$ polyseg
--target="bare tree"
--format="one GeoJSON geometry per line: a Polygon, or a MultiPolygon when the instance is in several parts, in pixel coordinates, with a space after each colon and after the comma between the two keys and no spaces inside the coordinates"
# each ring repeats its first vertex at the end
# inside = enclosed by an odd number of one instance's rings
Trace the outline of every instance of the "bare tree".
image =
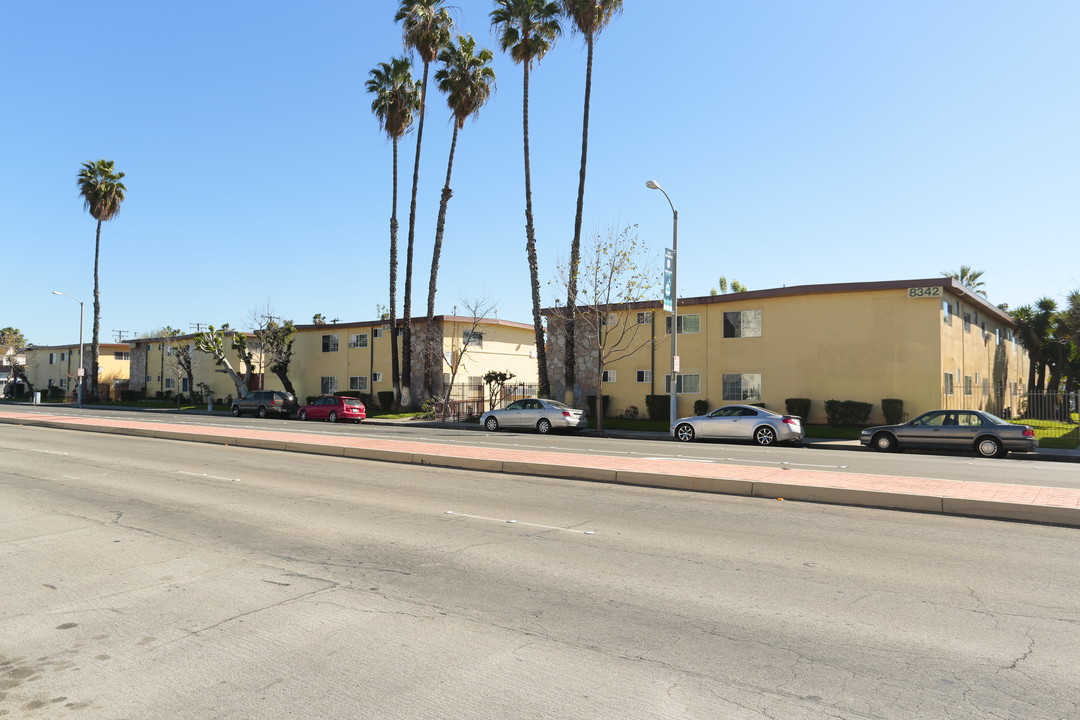
{"type": "Polygon", "coordinates": [[[230,327],[226,322],[220,329],[215,329],[213,325],[208,326],[208,330],[195,334],[194,339],[196,348],[211,355],[222,369],[218,371],[228,374],[236,388],[238,398],[246,395],[255,371],[252,354],[247,347],[245,334],[232,331],[230,327]],[[227,340],[232,350],[238,353],[245,366],[245,376],[240,376],[233,367],[227,356],[226,344],[227,340]]]}
{"type": "MultiPolygon", "coordinates": [[[[164,340],[165,354],[168,359],[169,364],[177,378],[186,377],[188,382],[188,388],[189,394],[194,388],[193,364],[194,356],[194,345],[186,339],[181,340],[181,331],[168,326],[160,331],[160,337],[164,340]]],[[[180,404],[181,387],[178,382],[177,393],[177,404],[180,404]]]]}
{"type": "Polygon", "coordinates": [[[463,332],[458,346],[443,357],[443,361],[449,369],[449,382],[445,383],[438,399],[441,406],[441,419],[445,420],[449,416],[450,400],[452,389],[458,374],[471,348],[475,346],[475,339],[480,336],[478,328],[489,318],[495,315],[497,308],[493,300],[489,297],[464,297],[460,299],[465,315],[469,322],[468,329],[463,332]]]}
{"type": "MultiPolygon", "coordinates": [[[[651,341],[651,334],[644,330],[651,325],[639,321],[636,312],[627,309],[626,305],[650,299],[659,281],[658,263],[647,261],[647,246],[638,237],[635,224],[621,228],[613,225],[607,232],[594,234],[589,246],[583,249],[577,280],[579,302],[575,311],[577,328],[583,331],[575,334],[576,347],[567,351],[569,357],[584,357],[595,360],[596,382],[596,414],[598,431],[603,433],[603,380],[606,366],[633,355],[651,341]]],[[[560,282],[565,287],[570,280],[570,266],[560,262],[558,269],[560,282]]]]}

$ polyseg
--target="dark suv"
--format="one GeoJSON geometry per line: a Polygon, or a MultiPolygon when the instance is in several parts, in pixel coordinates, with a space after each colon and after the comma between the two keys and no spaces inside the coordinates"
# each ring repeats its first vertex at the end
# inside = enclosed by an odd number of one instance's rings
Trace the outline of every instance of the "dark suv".
{"type": "Polygon", "coordinates": [[[298,410],[298,403],[293,395],[282,391],[253,391],[248,393],[242,398],[234,401],[231,409],[233,416],[238,417],[245,413],[250,413],[264,418],[270,415],[276,415],[287,418],[298,410]]]}

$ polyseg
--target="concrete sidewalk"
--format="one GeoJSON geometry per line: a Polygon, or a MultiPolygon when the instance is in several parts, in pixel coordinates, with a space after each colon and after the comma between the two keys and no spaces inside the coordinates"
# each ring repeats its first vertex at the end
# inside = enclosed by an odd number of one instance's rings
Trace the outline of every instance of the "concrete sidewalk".
{"type": "Polygon", "coordinates": [[[424,441],[385,440],[361,435],[349,437],[315,435],[282,429],[256,430],[226,427],[202,427],[154,422],[8,413],[0,409],[0,423],[96,432],[383,461],[483,471],[509,473],[779,499],[926,512],[1063,525],[1080,527],[1080,489],[1045,487],[877,475],[851,474],[783,467],[772,468],[692,462],[668,459],[641,459],[466,446],[424,441]]]}

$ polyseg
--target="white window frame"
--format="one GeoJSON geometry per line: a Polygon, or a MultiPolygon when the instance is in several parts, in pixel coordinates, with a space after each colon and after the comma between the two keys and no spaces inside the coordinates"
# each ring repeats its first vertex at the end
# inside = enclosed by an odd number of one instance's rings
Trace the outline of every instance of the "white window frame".
{"type": "Polygon", "coordinates": [[[164,379],[163,388],[165,390],[176,390],[176,379],[172,377],[167,377],[164,379]]]}
{"type": "Polygon", "coordinates": [[[955,394],[955,378],[952,372],[945,372],[943,380],[943,395],[947,396],[951,396],[955,394]]]}
{"type": "MultiPolygon", "coordinates": [[[[695,334],[700,333],[700,319],[701,317],[699,313],[689,313],[677,315],[678,321],[677,320],[678,334],[695,334]]],[[[665,334],[671,334],[671,321],[672,315],[665,316],[665,334]]]]}
{"type": "Polygon", "coordinates": [[[350,336],[349,347],[352,348],[367,348],[369,343],[368,337],[368,333],[358,333],[350,336]]]}
{"type": "Polygon", "coordinates": [[[636,314],[637,324],[650,324],[652,317],[652,312],[639,312],[636,314]]]}
{"type": "Polygon", "coordinates": [[[339,387],[337,376],[321,376],[320,381],[320,394],[332,394],[338,392],[339,387]]]}
{"type": "Polygon", "coordinates": [[[636,383],[648,383],[652,381],[652,370],[637,370],[636,373],[636,383]]]}
{"type": "Polygon", "coordinates": [[[383,328],[375,327],[377,328],[372,328],[372,339],[377,339],[383,337],[383,328]]]}
{"type": "Polygon", "coordinates": [[[484,333],[482,332],[470,330],[463,331],[462,340],[464,346],[471,347],[483,348],[484,342],[484,333]]]}
{"type": "Polygon", "coordinates": [[[743,311],[734,311],[724,312],[724,331],[723,338],[728,339],[750,338],[762,336],[762,310],[745,310],[743,311]],[[728,317],[738,315],[738,324],[735,330],[736,334],[729,335],[727,331],[728,317]]]}
{"type": "Polygon", "coordinates": [[[368,390],[368,376],[349,376],[349,390],[352,391],[364,392],[368,390]]]}
{"type": "Polygon", "coordinates": [[[617,375],[616,370],[611,370],[605,369],[603,372],[601,381],[605,383],[613,383],[617,381],[617,375]]]}
{"type": "MultiPolygon", "coordinates": [[[[677,375],[676,387],[678,395],[688,395],[701,394],[700,385],[700,374],[694,373],[680,374],[677,375]]],[[[665,374],[665,392],[670,395],[671,389],[671,378],[670,374],[665,374]]]]}
{"type": "Polygon", "coordinates": [[[762,389],[762,375],[758,373],[724,373],[722,377],[722,397],[723,401],[746,402],[761,402],[763,394],[762,389]],[[732,378],[739,377],[738,387],[733,393],[728,390],[734,387],[732,378]],[[756,393],[748,394],[749,391],[756,389],[756,393]]]}
{"type": "Polygon", "coordinates": [[[372,371],[372,383],[377,383],[382,382],[382,378],[383,372],[378,372],[372,371]]]}
{"type": "Polygon", "coordinates": [[[329,352],[339,352],[339,342],[337,334],[328,334],[322,336],[321,341],[322,352],[326,353],[329,352]]]}
{"type": "Polygon", "coordinates": [[[942,299],[943,323],[947,325],[952,325],[952,318],[953,314],[952,305],[947,299],[942,299]]]}

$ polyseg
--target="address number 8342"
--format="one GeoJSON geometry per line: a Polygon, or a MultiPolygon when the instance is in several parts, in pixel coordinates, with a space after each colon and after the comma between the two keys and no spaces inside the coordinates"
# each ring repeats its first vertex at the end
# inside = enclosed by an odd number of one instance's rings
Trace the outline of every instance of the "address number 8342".
{"type": "Polygon", "coordinates": [[[942,297],[942,289],[939,285],[932,287],[913,287],[908,289],[908,297],[912,298],[933,297],[942,297]]]}

